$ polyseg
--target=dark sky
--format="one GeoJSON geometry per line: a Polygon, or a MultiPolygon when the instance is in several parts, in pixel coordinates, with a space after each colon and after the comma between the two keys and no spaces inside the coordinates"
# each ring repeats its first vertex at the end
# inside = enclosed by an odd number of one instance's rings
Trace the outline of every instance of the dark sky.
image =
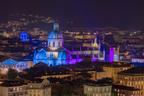
{"type": "Polygon", "coordinates": [[[6,0],[0,0],[0,18],[5,17],[6,17],[10,14],[19,13],[27,13],[38,14],[42,15],[55,17],[60,19],[66,22],[69,21],[73,21],[73,24],[76,26],[93,26],[91,27],[98,26],[112,26],[124,28],[144,28],[144,4],[143,0],[6,0]]]}

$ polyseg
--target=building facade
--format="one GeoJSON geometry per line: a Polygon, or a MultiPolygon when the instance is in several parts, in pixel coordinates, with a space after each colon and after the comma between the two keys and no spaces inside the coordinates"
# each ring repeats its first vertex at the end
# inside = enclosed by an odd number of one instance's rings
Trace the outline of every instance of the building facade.
{"type": "Polygon", "coordinates": [[[0,96],[27,96],[26,85],[23,84],[18,81],[7,81],[3,82],[0,86],[0,96]]]}
{"type": "Polygon", "coordinates": [[[123,85],[113,85],[113,89],[112,87],[114,96],[143,96],[140,89],[136,88],[123,85]]]}
{"type": "Polygon", "coordinates": [[[59,25],[58,23],[54,23],[53,29],[54,30],[50,32],[48,36],[47,43],[48,43],[47,46],[48,46],[47,49],[40,48],[42,49],[35,50],[33,60],[34,64],[41,62],[45,63],[52,66],[59,65],[72,64],[77,62],[78,61],[77,58],[73,58],[70,51],[63,47],[63,37],[62,33],[59,32],[59,25]]]}
{"type": "Polygon", "coordinates": [[[111,96],[111,91],[112,87],[109,85],[98,85],[93,84],[89,85],[86,85],[82,86],[84,87],[84,96],[111,96]]]}
{"type": "Polygon", "coordinates": [[[141,96],[144,96],[144,76],[143,71],[144,73],[143,69],[144,70],[142,67],[136,67],[129,69],[119,73],[118,76],[118,78],[119,84],[127,86],[132,87],[139,89],[140,89],[141,96]]]}
{"type": "Polygon", "coordinates": [[[49,81],[45,78],[42,82],[38,83],[34,82],[36,83],[28,83],[27,86],[27,96],[51,96],[51,89],[49,81]]]}
{"type": "Polygon", "coordinates": [[[132,68],[132,66],[128,64],[124,64],[119,62],[119,64],[113,64],[104,66],[103,69],[104,70],[106,75],[108,76],[105,76],[111,78],[115,81],[113,82],[118,82],[117,77],[118,79],[118,73],[128,69],[132,68]]]}

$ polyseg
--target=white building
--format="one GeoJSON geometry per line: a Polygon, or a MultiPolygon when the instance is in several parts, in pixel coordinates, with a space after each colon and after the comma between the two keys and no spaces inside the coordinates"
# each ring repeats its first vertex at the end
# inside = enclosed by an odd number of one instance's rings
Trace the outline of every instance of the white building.
{"type": "Polygon", "coordinates": [[[7,81],[3,82],[0,86],[0,96],[26,96],[26,85],[25,85],[22,83],[18,81],[7,81]]]}
{"type": "Polygon", "coordinates": [[[10,80],[4,81],[4,82],[0,84],[0,96],[51,96],[51,89],[49,81],[46,79],[45,78],[42,82],[38,83],[34,82],[36,83],[31,83],[25,84],[17,80],[9,81],[10,80]]]}
{"type": "Polygon", "coordinates": [[[51,89],[49,81],[45,78],[41,83],[29,83],[27,86],[27,96],[51,96],[51,89]]]}

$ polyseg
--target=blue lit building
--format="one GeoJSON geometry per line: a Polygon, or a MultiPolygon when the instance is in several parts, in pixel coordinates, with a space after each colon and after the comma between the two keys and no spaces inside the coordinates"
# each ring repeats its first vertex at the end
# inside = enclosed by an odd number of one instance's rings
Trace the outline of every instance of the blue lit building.
{"type": "Polygon", "coordinates": [[[73,62],[75,60],[72,60],[71,53],[71,52],[67,50],[67,49],[63,47],[63,36],[61,32],[59,32],[59,25],[58,23],[54,23],[53,30],[49,33],[47,41],[48,47],[47,45],[47,49],[41,48],[42,49],[37,49],[35,50],[33,60],[34,64],[41,62],[45,63],[52,66],[60,65],[69,64],[73,62]]]}
{"type": "Polygon", "coordinates": [[[24,42],[26,42],[30,40],[30,37],[28,33],[24,31],[23,30],[20,34],[20,36],[19,36],[21,41],[24,42]]]}
{"type": "Polygon", "coordinates": [[[20,71],[24,69],[29,68],[31,67],[33,63],[32,62],[27,60],[28,61],[20,60],[16,60],[11,58],[7,58],[7,59],[2,60],[2,62],[0,62],[0,73],[2,74],[6,74],[8,71],[8,69],[14,69],[18,71],[20,71]]]}

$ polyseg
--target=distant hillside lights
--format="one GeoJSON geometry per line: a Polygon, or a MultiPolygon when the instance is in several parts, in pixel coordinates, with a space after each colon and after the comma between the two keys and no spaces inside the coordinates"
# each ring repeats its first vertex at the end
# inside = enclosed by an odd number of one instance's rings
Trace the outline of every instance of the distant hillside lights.
{"type": "Polygon", "coordinates": [[[3,36],[7,38],[11,37],[9,36],[11,35],[7,32],[3,32],[3,36]]]}
{"type": "Polygon", "coordinates": [[[0,34],[1,35],[6,38],[10,38],[17,37],[19,32],[19,31],[14,32],[16,31],[5,31],[0,34]]]}
{"type": "Polygon", "coordinates": [[[144,63],[144,59],[140,58],[132,58],[132,63],[144,63]]]}

